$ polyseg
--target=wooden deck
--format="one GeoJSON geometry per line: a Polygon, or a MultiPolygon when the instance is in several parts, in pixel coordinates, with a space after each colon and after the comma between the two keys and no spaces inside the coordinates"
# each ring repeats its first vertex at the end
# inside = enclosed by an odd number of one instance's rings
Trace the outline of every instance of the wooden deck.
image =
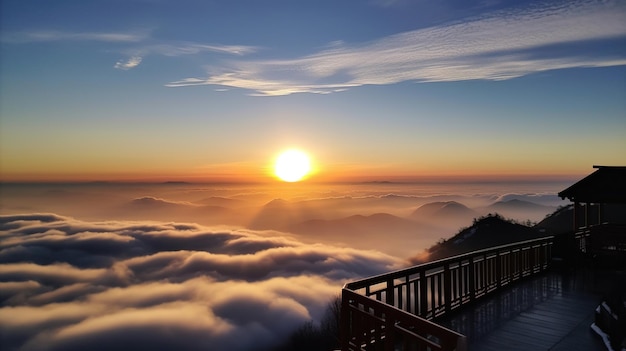
{"type": "Polygon", "coordinates": [[[572,274],[554,271],[519,283],[503,291],[436,322],[467,336],[469,350],[559,350],[606,350],[600,338],[591,331],[590,326],[594,319],[594,311],[602,299],[601,293],[612,280],[610,274],[606,275],[597,272],[572,274]]]}

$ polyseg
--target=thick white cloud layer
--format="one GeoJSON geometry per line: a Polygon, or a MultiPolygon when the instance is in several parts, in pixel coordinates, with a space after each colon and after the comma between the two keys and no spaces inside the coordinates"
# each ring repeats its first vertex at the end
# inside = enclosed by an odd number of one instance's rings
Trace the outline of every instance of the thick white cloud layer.
{"type": "Polygon", "coordinates": [[[319,319],[328,302],[339,293],[343,283],[347,280],[397,268],[402,264],[399,260],[375,251],[366,251],[322,245],[307,245],[276,232],[256,232],[247,230],[217,231],[199,225],[151,222],[86,222],[50,214],[0,216],[0,344],[7,350],[129,350],[134,349],[171,350],[239,350],[262,349],[282,340],[304,322],[319,319]]]}

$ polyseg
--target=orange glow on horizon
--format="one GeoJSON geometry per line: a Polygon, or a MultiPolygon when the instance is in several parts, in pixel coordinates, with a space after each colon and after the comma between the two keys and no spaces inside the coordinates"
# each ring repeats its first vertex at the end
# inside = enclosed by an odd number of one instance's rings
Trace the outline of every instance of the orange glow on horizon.
{"type": "MultiPolygon", "coordinates": [[[[186,164],[148,168],[141,165],[128,166],[123,168],[110,166],[86,167],[82,170],[67,168],[62,170],[45,167],[28,169],[3,169],[0,175],[0,182],[91,182],[95,181],[128,182],[159,182],[178,181],[195,183],[274,183],[278,179],[273,162],[277,160],[275,156],[271,162],[249,160],[249,161],[195,165],[186,164]]],[[[303,178],[307,183],[362,182],[444,182],[517,180],[530,181],[553,180],[574,180],[586,175],[591,168],[579,169],[569,167],[554,169],[525,168],[521,165],[512,170],[502,166],[497,168],[490,165],[473,168],[463,165],[442,167],[442,165],[423,163],[418,165],[414,164],[385,164],[343,163],[330,160],[322,164],[310,160],[310,170],[303,178]]]]}
{"type": "MultiPolygon", "coordinates": [[[[276,183],[277,175],[269,175],[272,170],[267,170],[265,174],[261,172],[250,174],[236,172],[202,173],[193,172],[185,173],[141,173],[137,172],[117,173],[100,172],[88,173],[38,173],[34,174],[6,173],[1,175],[0,182],[100,182],[164,182],[177,181],[195,183],[276,183]]],[[[453,174],[449,173],[435,174],[420,174],[364,173],[324,172],[324,174],[311,174],[305,179],[307,183],[350,183],[373,182],[396,182],[400,183],[421,182],[458,182],[491,181],[559,181],[564,180],[569,181],[578,179],[586,173],[533,173],[521,174],[512,173],[502,174],[453,174]]]]}

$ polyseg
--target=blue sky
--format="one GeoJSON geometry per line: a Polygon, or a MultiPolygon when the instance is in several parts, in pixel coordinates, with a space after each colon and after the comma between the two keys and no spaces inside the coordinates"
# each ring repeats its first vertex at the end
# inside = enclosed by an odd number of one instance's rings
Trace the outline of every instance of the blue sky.
{"type": "Polygon", "coordinates": [[[294,146],[308,151],[318,165],[320,178],[357,177],[413,177],[443,175],[576,175],[589,173],[592,164],[626,164],[626,4],[622,1],[421,1],[399,0],[361,1],[177,1],[155,0],[103,1],[2,1],[0,147],[2,179],[142,179],[172,177],[196,179],[261,178],[277,151],[294,146]]]}

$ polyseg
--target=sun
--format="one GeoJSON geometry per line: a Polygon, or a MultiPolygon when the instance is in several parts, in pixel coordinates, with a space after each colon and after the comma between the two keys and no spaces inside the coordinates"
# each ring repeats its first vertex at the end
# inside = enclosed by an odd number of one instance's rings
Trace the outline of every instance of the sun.
{"type": "Polygon", "coordinates": [[[311,170],[310,160],[307,154],[299,150],[293,149],[282,152],[277,158],[274,167],[275,175],[282,180],[288,182],[296,182],[302,180],[311,170]]]}

